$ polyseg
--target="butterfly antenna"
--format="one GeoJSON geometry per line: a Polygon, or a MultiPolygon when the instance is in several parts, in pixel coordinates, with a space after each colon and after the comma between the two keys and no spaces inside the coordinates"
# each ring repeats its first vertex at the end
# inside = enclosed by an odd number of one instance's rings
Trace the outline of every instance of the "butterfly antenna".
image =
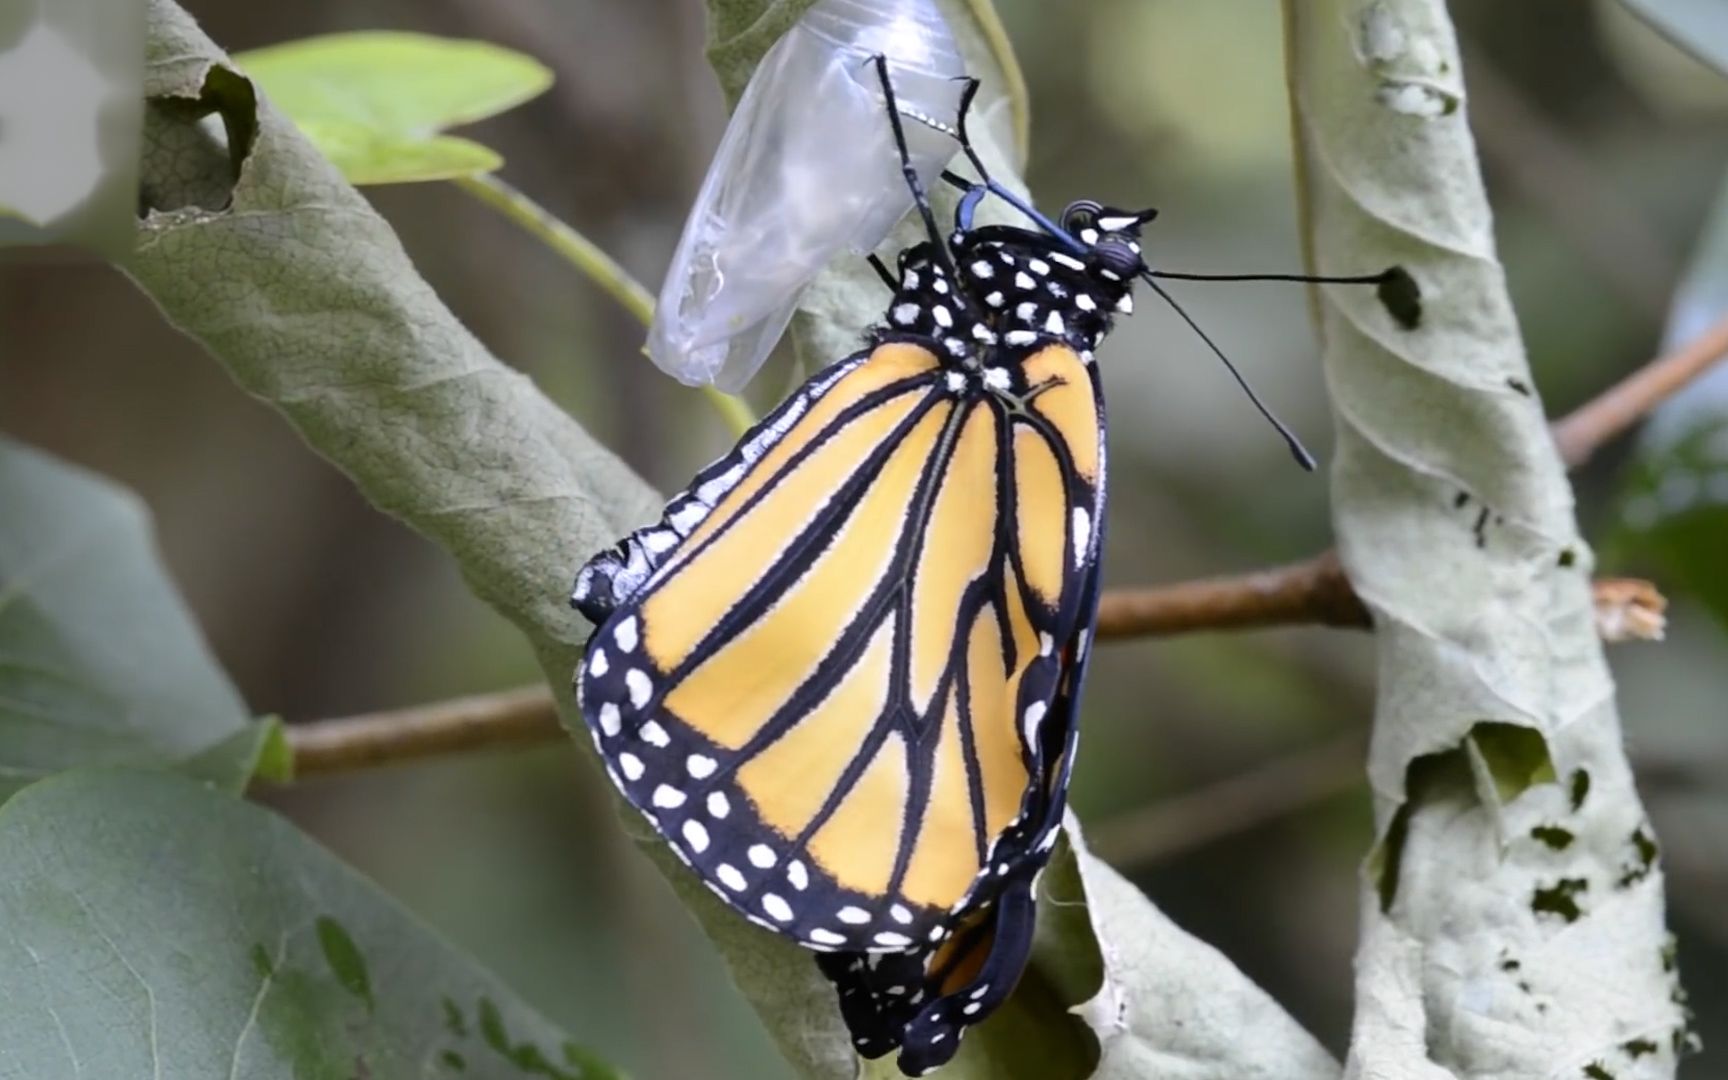
{"type": "Polygon", "coordinates": [[[1282,437],[1296,462],[1306,471],[1314,471],[1318,464],[1296,435],[1259,398],[1244,377],[1228,357],[1195,321],[1159,283],[1149,270],[1139,274],[1148,284],[1184,321],[1224,365],[1254,406],[1282,437]]]}

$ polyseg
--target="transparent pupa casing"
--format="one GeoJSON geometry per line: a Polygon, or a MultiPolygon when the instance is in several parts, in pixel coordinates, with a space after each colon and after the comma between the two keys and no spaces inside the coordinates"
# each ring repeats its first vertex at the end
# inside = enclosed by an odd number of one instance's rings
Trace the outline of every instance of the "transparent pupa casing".
{"type": "MultiPolygon", "coordinates": [[[[666,277],[649,335],[648,352],[658,366],[684,383],[740,390],[760,367],[789,323],[804,288],[829,263],[846,252],[861,258],[877,247],[912,205],[884,107],[874,55],[886,56],[901,113],[953,123],[965,71],[959,47],[933,0],[819,0],[767,54],[747,86],[707,174],[666,277]]],[[[903,124],[915,166],[928,187],[955,150],[952,138],[914,119],[903,124]]]]}

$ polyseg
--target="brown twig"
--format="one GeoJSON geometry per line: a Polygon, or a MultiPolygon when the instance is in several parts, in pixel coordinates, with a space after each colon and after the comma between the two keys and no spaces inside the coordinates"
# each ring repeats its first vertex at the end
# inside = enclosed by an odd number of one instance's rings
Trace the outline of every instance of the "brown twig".
{"type": "MultiPolygon", "coordinates": [[[[1369,614],[1355,594],[1334,553],[1328,552],[1303,562],[1269,570],[1164,586],[1110,591],[1101,598],[1096,634],[1102,639],[1165,636],[1210,629],[1239,629],[1301,624],[1369,627],[1369,614]]],[[[540,686],[409,709],[292,726],[286,729],[298,777],[338,773],[474,749],[536,745],[564,738],[550,694],[540,686]]],[[[1563,459],[1574,466],[1728,353],[1727,317],[1685,346],[1658,358],[1553,427],[1563,459]]],[[[1664,600],[1649,582],[1609,579],[1595,583],[1599,627],[1608,641],[1660,638],[1664,600]]]]}
{"type": "Polygon", "coordinates": [[[1204,629],[1235,629],[1301,624],[1367,628],[1370,624],[1368,612],[1354,593],[1333,551],[1305,561],[1277,568],[1162,586],[1107,591],[1100,599],[1096,633],[1100,639],[1174,635],[1204,629]]]}
{"type": "Polygon", "coordinates": [[[295,779],[360,770],[470,750],[542,745],[565,737],[550,693],[543,685],[536,685],[497,693],[459,698],[421,707],[365,714],[286,727],[286,736],[293,755],[293,774],[295,779]]]}
{"type": "Polygon", "coordinates": [[[1599,448],[1646,416],[1658,405],[1728,356],[1728,316],[1723,317],[1703,332],[1666,355],[1657,358],[1555,424],[1552,430],[1562,457],[1569,467],[1577,468],[1589,459],[1599,448]]]}

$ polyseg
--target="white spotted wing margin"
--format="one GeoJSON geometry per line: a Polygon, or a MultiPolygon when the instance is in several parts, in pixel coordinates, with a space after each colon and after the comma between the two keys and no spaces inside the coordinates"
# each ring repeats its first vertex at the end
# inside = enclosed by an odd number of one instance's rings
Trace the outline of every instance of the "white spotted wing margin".
{"type": "Polygon", "coordinates": [[[633,532],[610,549],[592,557],[579,570],[571,593],[570,604],[599,629],[622,602],[639,591],[682,541],[694,531],[762,456],[767,453],[824,393],[870,357],[868,349],[842,360],[808,381],[744,435],[734,449],[699,472],[686,489],[669,500],[660,522],[633,532]]]}

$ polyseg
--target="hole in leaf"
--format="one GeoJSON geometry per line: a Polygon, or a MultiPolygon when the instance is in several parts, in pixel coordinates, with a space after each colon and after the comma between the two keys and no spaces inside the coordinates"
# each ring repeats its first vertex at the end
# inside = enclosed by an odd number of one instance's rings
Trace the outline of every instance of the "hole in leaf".
{"type": "Polygon", "coordinates": [[[1510,802],[1529,788],[1538,784],[1555,782],[1556,776],[1545,739],[1535,729],[1519,725],[1499,722],[1483,722],[1474,726],[1469,737],[1486,764],[1493,779],[1498,797],[1503,802],[1510,802]]]}
{"type": "Polygon", "coordinates": [[[1591,782],[1589,774],[1583,768],[1573,771],[1570,782],[1570,801],[1571,809],[1575,812],[1581,809],[1588,796],[1591,782]]]}
{"type": "Polygon", "coordinates": [[[211,212],[225,210],[232,202],[233,189],[254,146],[258,130],[256,93],[250,81],[226,68],[212,65],[196,98],[164,96],[146,101],[145,122],[147,151],[142,155],[140,177],[140,217],[151,211],[167,211],[194,206],[211,212]]]}

